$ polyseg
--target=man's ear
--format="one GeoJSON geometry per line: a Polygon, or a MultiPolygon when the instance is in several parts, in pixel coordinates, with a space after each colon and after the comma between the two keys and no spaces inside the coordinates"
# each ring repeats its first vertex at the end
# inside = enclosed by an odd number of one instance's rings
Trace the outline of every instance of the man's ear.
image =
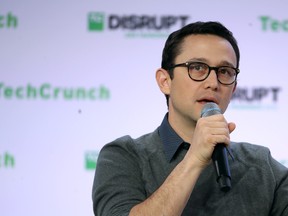
{"type": "Polygon", "coordinates": [[[171,79],[169,73],[165,69],[161,68],[159,68],[156,72],[156,80],[159,87],[159,88],[163,94],[168,95],[170,94],[171,79]]]}

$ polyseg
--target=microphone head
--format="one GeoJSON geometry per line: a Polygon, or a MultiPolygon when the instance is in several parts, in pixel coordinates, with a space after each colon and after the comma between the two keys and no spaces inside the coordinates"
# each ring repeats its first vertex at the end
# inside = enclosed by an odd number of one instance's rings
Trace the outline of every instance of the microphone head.
{"type": "Polygon", "coordinates": [[[212,102],[209,102],[205,104],[204,107],[201,112],[201,117],[206,117],[218,114],[222,114],[222,112],[216,103],[212,102]]]}

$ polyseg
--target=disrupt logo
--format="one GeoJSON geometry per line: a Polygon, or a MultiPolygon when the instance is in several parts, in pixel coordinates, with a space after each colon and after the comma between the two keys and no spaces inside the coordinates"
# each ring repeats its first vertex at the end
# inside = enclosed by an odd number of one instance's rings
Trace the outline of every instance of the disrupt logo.
{"type": "Polygon", "coordinates": [[[31,100],[32,99],[53,100],[57,99],[68,100],[106,100],[110,98],[110,92],[108,88],[102,85],[98,87],[90,87],[92,88],[84,87],[57,87],[52,85],[48,83],[44,83],[39,86],[35,86],[28,84],[25,86],[19,86],[13,87],[9,85],[5,85],[4,83],[0,83],[0,99],[20,99],[22,100],[27,99],[31,100]]]}
{"type": "Polygon", "coordinates": [[[171,15],[160,16],[152,15],[122,15],[122,16],[114,14],[109,15],[105,16],[105,14],[101,12],[89,12],[88,15],[88,27],[89,31],[102,31],[105,29],[114,30],[118,30],[120,29],[125,30],[129,30],[134,32],[138,30],[156,31],[167,31],[171,28],[177,25],[181,27],[185,25],[189,16],[181,15],[177,16],[171,15]]]}
{"type": "Polygon", "coordinates": [[[265,108],[276,108],[276,105],[279,99],[279,93],[281,92],[281,88],[279,87],[252,87],[254,88],[237,87],[232,97],[231,103],[232,107],[237,108],[258,108],[256,109],[265,108]]]}
{"type": "Polygon", "coordinates": [[[3,153],[5,154],[0,154],[0,168],[14,168],[15,164],[15,160],[14,156],[7,152],[3,153]]]}
{"type": "Polygon", "coordinates": [[[10,12],[4,15],[0,14],[0,29],[5,28],[16,28],[18,25],[18,18],[10,12]]]}
{"type": "Polygon", "coordinates": [[[268,16],[261,16],[260,18],[262,30],[265,31],[269,31],[269,30],[273,32],[282,32],[280,31],[288,32],[288,19],[284,20],[279,20],[272,18],[268,16]]]}
{"type": "Polygon", "coordinates": [[[99,151],[87,151],[85,154],[85,169],[88,170],[95,170],[96,168],[97,161],[99,153],[97,152],[99,151]]]}

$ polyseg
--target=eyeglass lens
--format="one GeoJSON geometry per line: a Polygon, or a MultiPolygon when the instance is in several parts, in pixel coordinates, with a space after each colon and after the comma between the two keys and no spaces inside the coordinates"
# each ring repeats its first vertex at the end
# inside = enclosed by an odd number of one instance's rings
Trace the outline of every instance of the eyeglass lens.
{"type": "Polygon", "coordinates": [[[235,69],[227,66],[217,67],[209,67],[207,64],[198,62],[193,62],[188,65],[189,70],[189,74],[192,79],[197,81],[201,81],[205,79],[209,76],[211,70],[213,69],[216,71],[217,77],[220,82],[224,84],[230,84],[234,82],[236,77],[236,73],[235,69]]]}

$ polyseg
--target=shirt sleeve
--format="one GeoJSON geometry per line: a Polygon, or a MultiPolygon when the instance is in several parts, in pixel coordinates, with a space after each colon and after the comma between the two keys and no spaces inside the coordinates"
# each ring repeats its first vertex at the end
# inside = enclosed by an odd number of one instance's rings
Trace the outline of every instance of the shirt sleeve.
{"type": "Polygon", "coordinates": [[[128,215],[132,207],[137,204],[146,199],[145,189],[143,187],[140,168],[132,137],[126,136],[115,140],[115,141],[104,146],[100,152],[97,163],[93,186],[92,198],[93,200],[93,208],[95,216],[124,216],[128,215]]]}
{"type": "Polygon", "coordinates": [[[288,171],[287,167],[286,167],[271,157],[270,159],[272,172],[274,173],[274,177],[276,182],[276,186],[275,190],[274,197],[273,205],[271,211],[271,216],[288,216],[288,171]]]}

